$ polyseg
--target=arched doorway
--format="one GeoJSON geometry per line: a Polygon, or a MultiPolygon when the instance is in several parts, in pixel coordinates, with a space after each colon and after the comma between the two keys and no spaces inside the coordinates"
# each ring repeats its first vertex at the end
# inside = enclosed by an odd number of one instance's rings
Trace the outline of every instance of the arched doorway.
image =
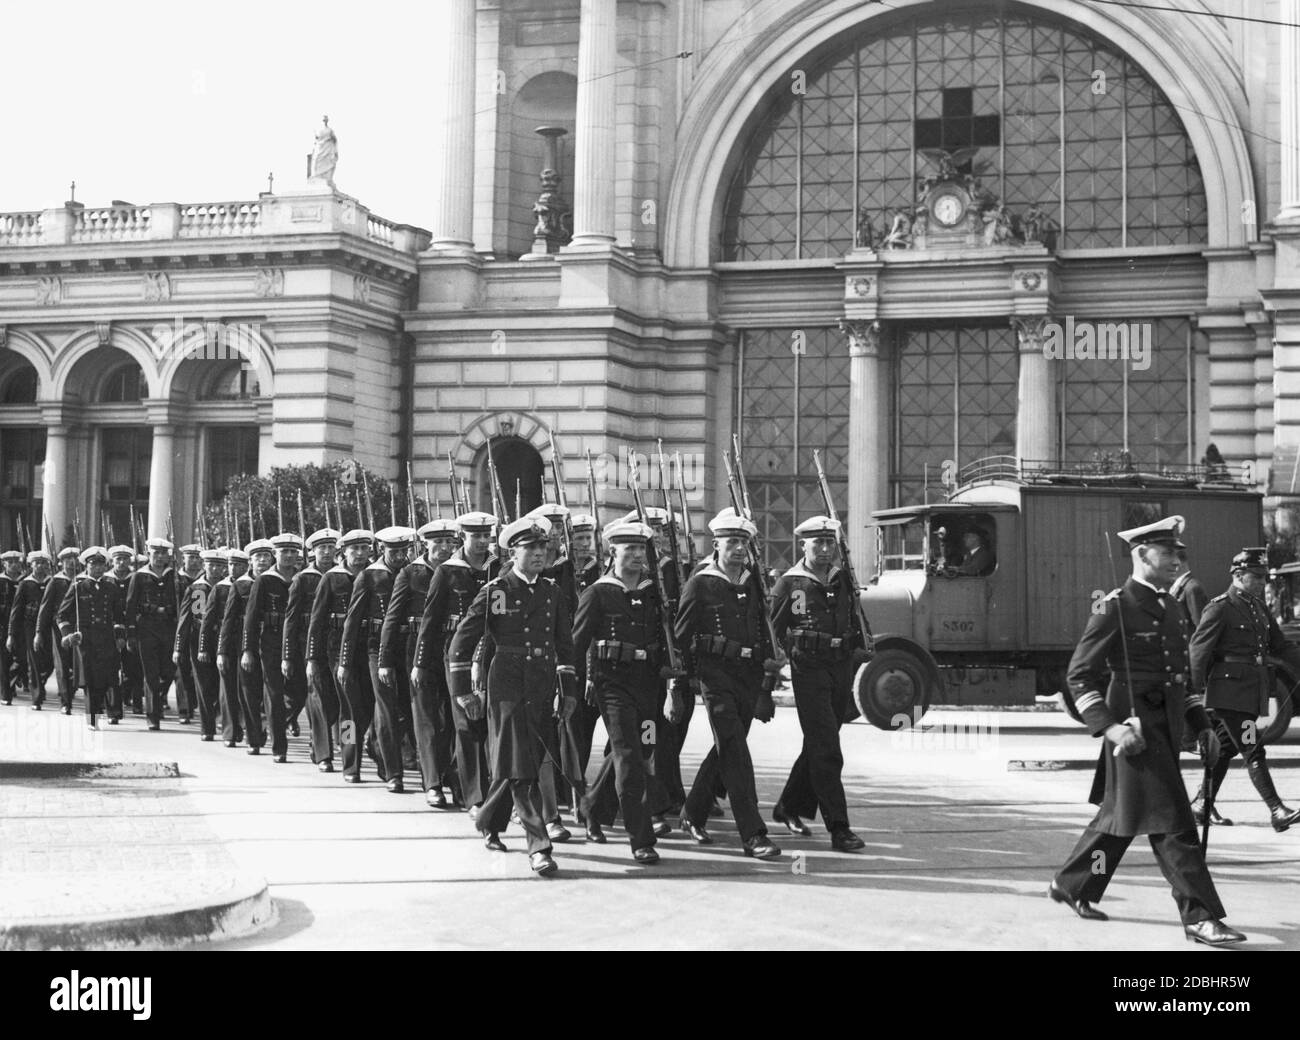
{"type": "Polygon", "coordinates": [[[489,440],[487,446],[481,452],[476,466],[478,494],[478,509],[494,513],[487,453],[490,449],[504,498],[508,517],[515,519],[542,504],[544,463],[540,454],[526,439],[515,436],[497,436],[489,440]]]}

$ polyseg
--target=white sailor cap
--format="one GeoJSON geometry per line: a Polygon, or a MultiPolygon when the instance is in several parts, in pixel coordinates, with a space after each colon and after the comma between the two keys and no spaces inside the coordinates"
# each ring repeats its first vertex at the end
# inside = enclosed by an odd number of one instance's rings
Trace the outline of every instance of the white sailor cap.
{"type": "MultiPolygon", "coordinates": [[[[662,528],[667,526],[669,514],[667,510],[661,507],[650,506],[645,508],[646,517],[649,524],[655,528],[662,528]]],[[[639,514],[634,510],[623,517],[623,522],[640,522],[639,514]]]]}
{"type": "Polygon", "coordinates": [[[200,559],[205,562],[225,562],[227,558],[226,554],[223,550],[214,548],[200,550],[200,559]]]}
{"type": "Polygon", "coordinates": [[[478,511],[472,511],[456,516],[455,523],[459,531],[463,533],[489,533],[497,523],[497,518],[489,513],[478,511]]]}
{"type": "Polygon", "coordinates": [[[340,538],[339,543],[340,547],[345,547],[363,544],[369,546],[374,540],[374,536],[371,531],[364,529],[352,529],[346,533],[340,538]]]}
{"type": "Polygon", "coordinates": [[[525,516],[505,526],[501,532],[499,539],[501,547],[508,549],[518,545],[529,545],[549,540],[552,525],[545,516],[525,516]]]}
{"type": "Polygon", "coordinates": [[[99,546],[90,546],[80,553],[79,560],[83,565],[87,564],[93,559],[99,559],[107,563],[108,556],[106,548],[99,546]]]}
{"type": "Polygon", "coordinates": [[[822,537],[837,537],[841,529],[841,525],[838,521],[823,515],[818,515],[809,518],[795,527],[794,532],[795,537],[803,539],[810,539],[822,537]]]}
{"type": "Polygon", "coordinates": [[[120,544],[109,548],[108,552],[110,557],[115,559],[121,556],[126,556],[134,560],[135,554],[132,547],[120,544]]]}
{"type": "Polygon", "coordinates": [[[417,533],[422,539],[436,539],[455,538],[457,534],[457,521],[453,519],[437,518],[426,523],[420,527],[417,533]]]}
{"type": "Polygon", "coordinates": [[[264,538],[262,539],[256,539],[247,544],[244,549],[250,558],[254,555],[261,552],[272,553],[275,551],[272,542],[264,538]]]}
{"type": "Polygon", "coordinates": [[[723,510],[710,520],[708,525],[712,534],[719,538],[735,536],[749,538],[757,537],[757,529],[754,524],[731,508],[723,510]]]}
{"type": "Polygon", "coordinates": [[[70,557],[79,557],[81,552],[80,547],[70,546],[66,546],[57,553],[57,558],[61,561],[70,557]]]}
{"type": "Polygon", "coordinates": [[[244,550],[236,548],[231,548],[226,551],[226,558],[228,562],[242,562],[247,563],[249,560],[249,554],[244,550]]]}
{"type": "Polygon", "coordinates": [[[301,552],[302,548],[302,540],[298,534],[281,532],[275,536],[270,540],[272,547],[275,551],[292,550],[301,552]]]}
{"type": "Polygon", "coordinates": [[[318,546],[327,544],[331,545],[337,543],[340,539],[340,532],[327,527],[313,532],[306,540],[306,549],[311,550],[318,546]]]}
{"type": "Polygon", "coordinates": [[[620,520],[606,525],[603,532],[604,540],[609,544],[643,544],[654,537],[654,532],[649,526],[638,521],[631,522],[620,520]]]}
{"type": "Polygon", "coordinates": [[[1118,532],[1118,536],[1132,548],[1144,545],[1160,545],[1175,549],[1187,548],[1179,539],[1185,528],[1184,518],[1180,515],[1174,515],[1150,524],[1118,532]]]}
{"type": "Polygon", "coordinates": [[[50,554],[44,550],[33,550],[27,553],[27,562],[31,563],[37,560],[43,560],[48,563],[52,562],[50,554]]]}
{"type": "Polygon", "coordinates": [[[596,518],[589,514],[583,513],[579,513],[571,516],[570,522],[572,530],[576,533],[582,531],[594,531],[596,527],[596,518]]]}
{"type": "Polygon", "coordinates": [[[375,539],[383,545],[392,546],[398,546],[412,542],[416,536],[415,530],[409,527],[394,525],[376,532],[375,539]]]}
{"type": "Polygon", "coordinates": [[[16,560],[21,561],[23,557],[20,551],[11,549],[0,553],[0,561],[16,560]]]}
{"type": "Polygon", "coordinates": [[[146,548],[151,551],[156,550],[163,550],[172,551],[174,547],[173,543],[162,537],[153,537],[146,540],[146,548]]]}
{"type": "Polygon", "coordinates": [[[191,543],[180,547],[179,552],[183,554],[192,554],[197,555],[201,554],[201,547],[195,543],[191,543]]]}
{"type": "Polygon", "coordinates": [[[554,523],[563,521],[565,517],[569,516],[569,510],[564,506],[557,503],[543,503],[525,515],[522,519],[537,517],[543,517],[554,523]]]}

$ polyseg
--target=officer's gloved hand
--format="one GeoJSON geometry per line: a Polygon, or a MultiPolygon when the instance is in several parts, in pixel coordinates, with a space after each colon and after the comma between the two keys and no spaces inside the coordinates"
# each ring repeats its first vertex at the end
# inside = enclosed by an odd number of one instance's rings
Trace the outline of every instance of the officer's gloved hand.
{"type": "MultiPolygon", "coordinates": [[[[125,648],[125,639],[116,639],[116,645],[119,652],[120,653],[124,652],[125,648]]],[[[206,655],[200,655],[200,660],[206,663],[206,655]]]]}
{"type": "Polygon", "coordinates": [[[291,680],[293,677],[293,673],[294,669],[292,661],[284,659],[281,664],[281,668],[282,676],[287,680],[291,680]]]}
{"type": "Polygon", "coordinates": [[[66,647],[74,647],[80,645],[83,639],[82,633],[78,632],[73,632],[62,638],[62,645],[66,647]]]}
{"type": "Polygon", "coordinates": [[[1220,756],[1221,746],[1217,735],[1213,729],[1207,727],[1197,735],[1197,745],[1198,751],[1207,765],[1212,768],[1217,762],[1220,756]]]}
{"type": "MultiPolygon", "coordinates": [[[[205,664],[209,663],[210,655],[205,651],[200,651],[197,656],[198,661],[205,664]]],[[[124,645],[124,641],[119,640],[119,650],[124,645]]]]}
{"type": "Polygon", "coordinates": [[[589,680],[586,684],[585,697],[586,703],[593,708],[598,708],[599,704],[595,684],[589,680]]]}
{"type": "Polygon", "coordinates": [[[254,669],[254,658],[251,651],[245,651],[242,656],[240,662],[241,666],[244,671],[249,672],[254,669]]]}
{"type": "Polygon", "coordinates": [[[774,718],[775,706],[771,693],[765,690],[761,690],[755,702],[754,718],[761,723],[768,723],[774,718]]]}
{"type": "Polygon", "coordinates": [[[483,700],[476,694],[470,694],[457,696],[456,700],[469,720],[474,721],[483,718],[483,700]]]}
{"type": "Polygon", "coordinates": [[[34,649],[39,652],[43,650],[44,646],[44,640],[42,634],[38,634],[34,637],[33,644],[34,649]]]}
{"type": "Polygon", "coordinates": [[[432,683],[432,673],[430,669],[419,666],[413,666],[410,675],[410,680],[413,686],[423,688],[432,683]]]}
{"type": "Polygon", "coordinates": [[[6,650],[10,653],[14,653],[14,642],[11,637],[7,639],[5,644],[6,650]]]}
{"type": "Polygon", "coordinates": [[[1146,749],[1145,741],[1137,730],[1125,724],[1114,724],[1105,731],[1105,735],[1116,747],[1120,753],[1126,756],[1138,755],[1146,749]]]}
{"type": "Polygon", "coordinates": [[[395,685],[395,669],[388,667],[379,667],[377,672],[380,683],[391,688],[395,685]]]}
{"type": "Polygon", "coordinates": [[[339,685],[340,690],[343,690],[347,688],[347,673],[346,669],[343,665],[339,665],[336,670],[336,679],[339,685]]]}
{"type": "Polygon", "coordinates": [[[180,655],[178,651],[175,651],[171,656],[172,663],[175,665],[180,665],[180,655]]]}

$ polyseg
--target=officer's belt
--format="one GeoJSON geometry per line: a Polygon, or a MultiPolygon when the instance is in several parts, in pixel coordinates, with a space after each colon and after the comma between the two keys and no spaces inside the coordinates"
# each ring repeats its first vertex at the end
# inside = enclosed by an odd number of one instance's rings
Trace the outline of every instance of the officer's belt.
{"type": "Polygon", "coordinates": [[[1267,663],[1262,655],[1248,656],[1250,655],[1223,655],[1216,658],[1216,662],[1221,662],[1243,664],[1247,664],[1257,666],[1263,666],[1267,663]]]}
{"type": "Polygon", "coordinates": [[[331,630],[342,630],[347,615],[345,613],[331,613],[329,616],[329,626],[331,630]]]}
{"type": "Polygon", "coordinates": [[[158,616],[163,615],[174,616],[174,608],[167,606],[161,606],[157,607],[137,607],[137,616],[158,616]]]}
{"type": "Polygon", "coordinates": [[[608,640],[601,640],[594,643],[596,659],[609,662],[624,663],[651,662],[659,652],[659,644],[643,646],[624,641],[608,640]]]}
{"type": "Polygon", "coordinates": [[[1128,682],[1152,682],[1170,685],[1184,685],[1188,677],[1183,673],[1141,672],[1115,673],[1115,680],[1121,684],[1128,682]]]}
{"type": "Polygon", "coordinates": [[[463,615],[457,614],[447,616],[443,626],[443,631],[449,633],[455,631],[458,626],[462,616],[463,615]]]}
{"type": "Polygon", "coordinates": [[[493,647],[493,653],[531,658],[555,657],[554,651],[547,648],[541,647],[506,646],[497,645],[493,647]]]}
{"type": "Polygon", "coordinates": [[[697,636],[693,642],[693,649],[697,654],[701,654],[721,657],[725,659],[739,659],[756,660],[757,656],[754,648],[744,645],[737,641],[718,636],[697,636]]]}
{"type": "Polygon", "coordinates": [[[838,657],[847,656],[848,650],[845,638],[810,629],[802,629],[791,632],[791,644],[793,648],[812,653],[828,653],[838,657]]]}

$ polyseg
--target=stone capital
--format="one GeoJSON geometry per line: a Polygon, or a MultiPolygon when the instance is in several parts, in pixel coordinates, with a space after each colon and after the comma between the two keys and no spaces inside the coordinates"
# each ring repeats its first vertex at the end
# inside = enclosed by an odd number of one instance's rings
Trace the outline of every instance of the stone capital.
{"type": "Polygon", "coordinates": [[[850,357],[879,357],[881,327],[879,321],[863,321],[840,319],[838,323],[840,331],[849,338],[850,357]]]}
{"type": "Polygon", "coordinates": [[[1012,328],[1017,332],[1020,354],[1041,354],[1047,325],[1052,321],[1048,316],[1035,316],[1033,317],[1012,317],[1010,321],[1012,328]]]}

